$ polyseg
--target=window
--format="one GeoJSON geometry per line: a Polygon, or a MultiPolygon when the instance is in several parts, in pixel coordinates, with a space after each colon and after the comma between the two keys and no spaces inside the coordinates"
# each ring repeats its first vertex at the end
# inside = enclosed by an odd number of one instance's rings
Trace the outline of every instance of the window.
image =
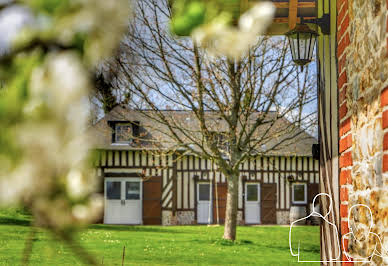
{"type": "Polygon", "coordinates": [[[128,123],[116,123],[115,126],[115,143],[124,143],[122,144],[131,143],[132,141],[132,136],[133,138],[132,129],[132,124],[128,123]]]}
{"type": "Polygon", "coordinates": [[[296,183],[292,184],[292,203],[295,204],[306,204],[307,202],[307,185],[304,183],[296,183]]]}
{"type": "Polygon", "coordinates": [[[209,201],[210,199],[210,184],[199,184],[199,201],[209,201]]]}
{"type": "Polygon", "coordinates": [[[258,201],[258,185],[256,184],[247,184],[246,189],[247,187],[247,201],[258,201]]]}
{"type": "Polygon", "coordinates": [[[119,181],[115,181],[113,182],[109,181],[107,182],[106,195],[107,199],[113,200],[116,199],[120,200],[121,198],[121,182],[119,181]]]}
{"type": "Polygon", "coordinates": [[[126,199],[129,200],[136,200],[140,199],[140,182],[126,182],[126,199]]]}
{"type": "Polygon", "coordinates": [[[111,127],[112,131],[112,143],[115,144],[136,144],[139,142],[140,130],[139,121],[108,121],[108,125],[111,127]]]}

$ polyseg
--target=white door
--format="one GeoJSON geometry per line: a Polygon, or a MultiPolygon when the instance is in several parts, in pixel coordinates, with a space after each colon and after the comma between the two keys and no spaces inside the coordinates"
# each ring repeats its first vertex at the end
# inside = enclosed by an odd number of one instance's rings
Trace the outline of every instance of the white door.
{"type": "Polygon", "coordinates": [[[198,183],[197,186],[197,200],[198,198],[197,205],[197,223],[204,224],[208,224],[212,223],[212,204],[211,202],[212,198],[211,183],[198,183]]]}
{"type": "Polygon", "coordinates": [[[104,189],[105,201],[104,224],[142,224],[142,183],[140,179],[134,178],[105,178],[105,184],[104,189]]]}
{"type": "Polygon", "coordinates": [[[260,184],[258,183],[246,183],[245,188],[245,222],[248,224],[257,224],[261,223],[260,220],[260,208],[261,210],[260,201],[260,184]]]}

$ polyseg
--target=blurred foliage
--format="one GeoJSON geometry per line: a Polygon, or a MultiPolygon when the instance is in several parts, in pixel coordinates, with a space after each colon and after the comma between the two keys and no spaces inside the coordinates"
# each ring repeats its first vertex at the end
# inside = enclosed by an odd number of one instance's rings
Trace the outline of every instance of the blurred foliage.
{"type": "MultiPolygon", "coordinates": [[[[129,15],[129,3],[125,0],[20,0],[13,3],[23,5],[33,12],[34,22],[27,26],[21,31],[8,52],[0,56],[0,127],[2,131],[0,135],[0,205],[25,207],[31,211],[34,225],[48,228],[59,238],[69,244],[73,242],[73,232],[77,231],[80,225],[85,225],[100,218],[102,207],[102,197],[95,194],[97,180],[91,164],[95,155],[90,153],[93,143],[87,134],[89,106],[86,101],[94,81],[89,73],[93,72],[97,63],[104,58],[113,54],[127,27],[129,15]]],[[[89,264],[95,263],[92,257],[80,247],[73,251],[89,264]]],[[[25,255],[23,264],[29,261],[25,255]]]]}
{"type": "Polygon", "coordinates": [[[173,15],[171,21],[170,27],[172,32],[179,36],[189,36],[194,29],[204,24],[211,23],[212,21],[221,19],[227,23],[231,24],[237,21],[240,14],[240,0],[190,0],[171,0],[170,4],[172,8],[173,15]]]}
{"type": "Polygon", "coordinates": [[[28,0],[28,4],[32,9],[33,10],[37,12],[41,12],[51,16],[55,16],[61,14],[66,14],[66,13],[69,9],[71,6],[71,2],[73,1],[67,0],[28,0]]]}
{"type": "Polygon", "coordinates": [[[271,1],[216,0],[171,0],[169,5],[172,11],[172,17],[170,23],[170,31],[178,36],[190,36],[197,45],[205,50],[210,57],[226,56],[232,59],[240,59],[248,50],[253,45],[257,42],[257,38],[267,31],[267,27],[271,25],[275,11],[275,7],[271,1]]]}

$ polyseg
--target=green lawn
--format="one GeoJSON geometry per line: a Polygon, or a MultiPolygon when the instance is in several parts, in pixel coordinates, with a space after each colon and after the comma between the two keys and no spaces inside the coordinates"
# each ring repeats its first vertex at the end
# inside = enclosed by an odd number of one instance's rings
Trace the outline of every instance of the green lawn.
{"type": "MultiPolygon", "coordinates": [[[[224,227],[190,226],[118,226],[94,225],[85,231],[79,234],[79,241],[97,260],[105,265],[121,265],[123,245],[126,247],[125,258],[125,265],[186,265],[190,264],[201,265],[297,265],[296,258],[290,256],[288,244],[288,227],[272,226],[250,227],[246,226],[238,227],[237,232],[238,239],[234,244],[221,240],[224,227]]],[[[19,265],[20,263],[25,240],[30,230],[28,225],[29,216],[22,212],[14,210],[2,210],[0,214],[0,265],[19,265]]],[[[31,259],[31,265],[83,265],[66,245],[56,242],[49,233],[43,230],[39,230],[34,241],[31,259]]],[[[298,227],[304,240],[305,255],[309,255],[311,259],[319,260],[319,227],[298,227]]]]}

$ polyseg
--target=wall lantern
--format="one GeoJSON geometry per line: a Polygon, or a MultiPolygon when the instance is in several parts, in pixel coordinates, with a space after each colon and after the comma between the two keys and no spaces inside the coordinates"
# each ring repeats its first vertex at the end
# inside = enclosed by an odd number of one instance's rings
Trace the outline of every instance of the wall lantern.
{"type": "Polygon", "coordinates": [[[292,57],[295,64],[301,66],[303,71],[303,66],[311,62],[318,32],[309,28],[309,26],[305,23],[310,23],[317,24],[321,29],[322,34],[326,35],[330,34],[330,14],[326,14],[321,17],[323,18],[307,20],[301,18],[301,23],[297,24],[295,28],[285,34],[288,38],[291,50],[292,57]]]}

